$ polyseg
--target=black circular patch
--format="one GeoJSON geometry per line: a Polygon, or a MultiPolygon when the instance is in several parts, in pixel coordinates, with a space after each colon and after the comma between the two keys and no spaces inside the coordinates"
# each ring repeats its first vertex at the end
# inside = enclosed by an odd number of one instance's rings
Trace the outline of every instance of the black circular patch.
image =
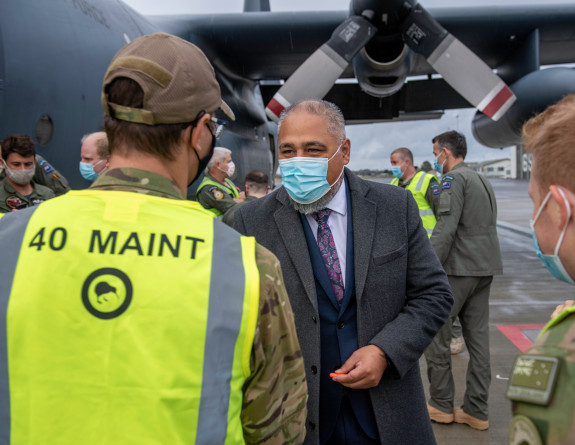
{"type": "Polygon", "coordinates": [[[82,288],[82,301],[87,310],[93,315],[101,319],[111,319],[119,316],[126,311],[131,302],[133,293],[133,287],[131,281],[125,273],[117,269],[111,268],[101,268],[91,273],[85,281],[82,288]]]}

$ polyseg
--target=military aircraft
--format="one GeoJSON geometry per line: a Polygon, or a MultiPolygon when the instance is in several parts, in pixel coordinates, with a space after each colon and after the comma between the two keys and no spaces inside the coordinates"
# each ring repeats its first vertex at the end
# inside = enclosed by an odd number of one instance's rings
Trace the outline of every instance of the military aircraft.
{"type": "Polygon", "coordinates": [[[13,133],[29,134],[37,140],[39,153],[52,162],[69,180],[74,189],[87,186],[78,171],[80,137],[102,127],[103,115],[100,103],[101,80],[111,58],[121,46],[143,34],[165,32],[182,37],[202,48],[214,65],[224,98],[238,118],[229,124],[220,144],[232,149],[240,178],[253,168],[272,173],[277,165],[276,153],[277,113],[291,102],[308,97],[323,97],[341,106],[348,124],[429,118],[447,109],[475,107],[479,110],[472,124],[475,137],[485,146],[500,147],[517,143],[522,122],[575,89],[575,72],[570,68],[539,69],[541,65],[575,63],[575,5],[425,9],[414,0],[351,0],[349,11],[293,12],[269,12],[269,0],[245,0],[245,13],[165,16],[143,16],[119,0],[1,0],[0,5],[0,138],[13,133]]]}

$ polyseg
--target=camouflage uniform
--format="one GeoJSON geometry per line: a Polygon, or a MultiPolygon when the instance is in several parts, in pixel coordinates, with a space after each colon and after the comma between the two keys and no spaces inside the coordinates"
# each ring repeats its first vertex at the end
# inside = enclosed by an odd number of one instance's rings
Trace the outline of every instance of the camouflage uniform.
{"type": "Polygon", "coordinates": [[[207,174],[204,176],[210,180],[219,183],[221,186],[207,185],[201,188],[196,197],[197,201],[206,209],[216,209],[223,214],[224,213],[236,204],[230,190],[211,175],[207,174]]]}
{"type": "Polygon", "coordinates": [[[566,309],[549,322],[533,345],[523,354],[517,357],[512,374],[507,395],[512,401],[513,418],[509,430],[509,443],[515,445],[528,445],[543,444],[554,445],[575,443],[575,306],[566,309]]]}
{"type": "MultiPolygon", "coordinates": [[[[307,387],[302,355],[295,330],[289,330],[289,326],[293,326],[293,314],[283,282],[279,261],[271,252],[260,245],[256,243],[256,260],[260,277],[260,303],[258,320],[250,362],[252,374],[245,382],[242,421],[246,443],[287,444],[298,444],[304,441],[307,397],[307,387]],[[267,418],[262,421],[262,413],[267,413],[267,418]],[[271,318],[276,318],[276,322],[272,323],[271,318]]],[[[185,199],[184,195],[174,182],[163,176],[147,171],[130,168],[108,170],[100,175],[89,189],[130,191],[174,199],[185,199]]]]}
{"type": "Polygon", "coordinates": [[[0,180],[0,213],[5,213],[36,205],[48,199],[56,197],[55,196],[54,192],[49,188],[33,182],[34,191],[31,195],[27,196],[22,195],[15,190],[10,184],[6,178],[5,179],[0,180]]]}

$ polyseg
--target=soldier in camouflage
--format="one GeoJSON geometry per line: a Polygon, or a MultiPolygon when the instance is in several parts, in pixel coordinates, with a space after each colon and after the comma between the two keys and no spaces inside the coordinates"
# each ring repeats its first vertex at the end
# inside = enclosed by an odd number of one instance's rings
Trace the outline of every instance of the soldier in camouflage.
{"type": "MultiPolygon", "coordinates": [[[[575,308],[571,299],[558,307],[532,347],[516,359],[507,394],[512,403],[513,417],[509,430],[509,443],[514,445],[557,444],[575,444],[575,378],[575,308]]],[[[538,256],[555,278],[573,285],[575,281],[575,178],[573,174],[573,163],[567,160],[573,159],[573,144],[575,140],[575,96],[571,95],[528,121],[523,128],[523,136],[526,149],[533,154],[529,191],[534,207],[531,223],[534,245],[538,256]]]]}
{"type": "MultiPolygon", "coordinates": [[[[307,397],[307,387],[302,355],[295,328],[294,317],[283,281],[279,262],[271,252],[254,242],[255,252],[248,247],[253,240],[242,237],[195,203],[181,204],[188,187],[206,167],[221,129],[215,114],[220,111],[234,120],[234,113],[223,100],[212,65],[199,48],[179,38],[165,34],[153,34],[140,37],[122,48],[112,61],[104,79],[102,102],[111,155],[110,168],[98,177],[87,192],[73,192],[59,198],[61,207],[73,200],[89,205],[89,196],[97,196],[107,204],[130,192],[151,195],[158,198],[144,200],[153,212],[126,216],[151,228],[169,223],[171,216],[189,208],[188,225],[225,236],[225,242],[209,244],[212,250],[196,267],[217,274],[222,261],[210,261],[215,255],[212,245],[221,245],[218,257],[241,256],[243,265],[235,282],[233,277],[221,276],[232,299],[239,294],[244,300],[240,307],[242,326],[236,342],[247,341],[244,354],[235,353],[233,360],[234,371],[215,395],[203,393],[207,373],[212,371],[217,381],[225,381],[230,371],[229,357],[224,354],[231,346],[224,339],[234,335],[217,328],[206,329],[204,338],[182,337],[200,328],[188,328],[188,321],[177,323],[165,316],[166,303],[160,301],[156,312],[164,330],[171,332],[172,344],[180,341],[198,349],[198,357],[207,357],[203,374],[179,381],[168,360],[163,371],[172,386],[140,385],[149,394],[149,406],[160,414],[154,420],[143,417],[115,430],[106,424],[89,433],[85,443],[95,443],[100,433],[144,437],[156,444],[158,437],[146,437],[149,422],[158,424],[170,434],[161,443],[184,443],[201,429],[206,435],[206,425],[218,430],[219,439],[204,438],[202,443],[299,444],[304,441],[307,397]],[[222,343],[219,348],[204,353],[205,347],[218,341],[222,343]],[[197,404],[205,406],[204,422],[200,422],[197,404]],[[258,289],[258,303],[250,298],[258,289]],[[163,211],[166,215],[162,222],[156,219],[163,211]],[[242,355],[248,356],[244,364],[242,355]]],[[[229,311],[213,303],[209,277],[207,282],[193,283],[197,291],[181,293],[182,308],[191,306],[201,323],[213,312],[222,319],[223,314],[231,314],[230,318],[237,322],[237,308],[229,311]]],[[[107,389],[93,393],[90,400],[74,400],[79,404],[100,401],[106,405],[106,411],[121,416],[130,409],[137,413],[138,407],[125,408],[109,402],[107,389]]],[[[164,283],[174,289],[191,278],[175,272],[188,269],[178,263],[173,276],[150,276],[149,280],[164,283]]],[[[143,337],[140,350],[130,351],[131,360],[146,368],[152,356],[143,337]]],[[[94,225],[103,224],[112,225],[115,216],[94,212],[90,215],[94,225]]],[[[127,258],[126,267],[153,267],[144,255],[141,263],[132,263],[127,258]]],[[[140,294],[146,296],[146,283],[139,282],[140,294]]],[[[55,344],[49,354],[63,354],[55,344]]],[[[30,417],[25,420],[29,426],[39,421],[30,417]]],[[[134,322],[146,318],[134,313],[134,322]]],[[[192,375],[194,367],[182,371],[192,375]]]]}

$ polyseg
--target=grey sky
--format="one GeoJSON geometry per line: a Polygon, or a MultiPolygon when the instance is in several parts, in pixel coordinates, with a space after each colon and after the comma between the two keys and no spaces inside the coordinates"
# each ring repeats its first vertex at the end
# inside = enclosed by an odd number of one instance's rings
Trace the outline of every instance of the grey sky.
{"type": "MultiPolygon", "coordinates": [[[[414,154],[416,164],[420,165],[425,160],[433,162],[431,138],[444,131],[457,130],[465,134],[468,142],[468,161],[478,161],[509,157],[509,149],[500,150],[483,147],[473,139],[470,124],[474,113],[472,109],[447,111],[441,119],[435,120],[361,125],[348,127],[347,132],[352,144],[352,153],[350,167],[354,169],[365,168],[380,169],[389,168],[389,154],[393,149],[403,146],[410,148],[414,154]]],[[[153,15],[168,14],[221,13],[242,12],[244,0],[219,0],[215,1],[201,0],[123,0],[140,13],[153,15]]],[[[531,4],[572,4],[575,0],[553,0],[548,2],[544,0],[471,0],[467,1],[457,0],[422,0],[421,4],[428,8],[441,7],[522,5],[531,4]]],[[[317,10],[348,10],[349,0],[270,0],[272,11],[317,10]]]]}

